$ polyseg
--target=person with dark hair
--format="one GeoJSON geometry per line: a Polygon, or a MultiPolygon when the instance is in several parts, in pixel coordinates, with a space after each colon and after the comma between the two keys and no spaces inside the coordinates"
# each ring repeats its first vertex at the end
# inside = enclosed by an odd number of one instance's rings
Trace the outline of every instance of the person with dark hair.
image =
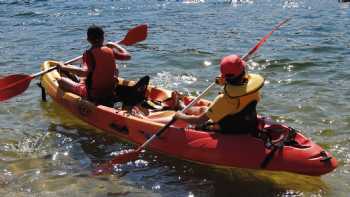
{"type": "Polygon", "coordinates": [[[131,57],[127,51],[119,45],[115,43],[109,42],[104,46],[104,32],[102,28],[92,24],[87,31],[87,40],[92,46],[84,52],[82,68],[69,65],[64,65],[63,63],[59,63],[58,70],[68,72],[76,75],[80,77],[80,82],[75,82],[69,78],[61,77],[58,81],[59,86],[64,90],[74,93],[88,99],[97,104],[102,104],[108,106],[113,106],[115,83],[115,77],[118,77],[119,72],[118,67],[114,60],[129,60],[131,57]]]}
{"type": "Polygon", "coordinates": [[[216,79],[216,83],[223,86],[223,92],[219,94],[207,109],[202,113],[198,115],[188,115],[184,113],[178,112],[174,115],[177,120],[183,120],[191,124],[193,124],[202,129],[215,130],[224,133],[234,133],[238,134],[255,132],[258,123],[257,118],[256,106],[260,99],[260,95],[259,91],[262,87],[264,83],[263,77],[257,74],[248,74],[246,71],[246,64],[238,55],[230,55],[223,58],[220,63],[221,76],[216,79]]]}

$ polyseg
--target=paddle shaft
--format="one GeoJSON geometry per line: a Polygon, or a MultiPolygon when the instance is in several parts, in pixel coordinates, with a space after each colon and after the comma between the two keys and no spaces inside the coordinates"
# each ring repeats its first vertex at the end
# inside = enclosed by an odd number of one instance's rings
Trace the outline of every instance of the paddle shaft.
{"type": "Polygon", "coordinates": [[[290,20],[292,19],[290,18],[288,18],[284,20],[278,24],[266,35],[252,48],[250,50],[247,54],[244,55],[242,59],[245,61],[246,61],[259,49],[261,45],[265,43],[265,42],[273,33],[275,31],[278,29],[284,24],[290,20]]]}
{"type": "MultiPolygon", "coordinates": [[[[58,68],[56,67],[58,66],[53,66],[55,67],[52,67],[46,70],[41,71],[37,73],[31,75],[32,78],[34,78],[42,75],[52,71],[58,68]]],[[[63,63],[66,65],[76,61],[82,58],[82,55],[81,55],[77,57],[72,59],[65,62],[63,63]]]]}
{"type": "Polygon", "coordinates": [[[52,71],[56,69],[57,67],[58,66],[53,66],[55,67],[52,67],[46,70],[44,70],[35,74],[32,74],[31,77],[34,78],[42,75],[52,71]]]}

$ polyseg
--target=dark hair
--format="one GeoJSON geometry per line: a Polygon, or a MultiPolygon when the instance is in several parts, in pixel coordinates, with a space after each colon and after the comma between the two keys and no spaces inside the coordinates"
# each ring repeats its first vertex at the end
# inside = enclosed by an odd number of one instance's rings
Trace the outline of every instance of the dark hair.
{"type": "Polygon", "coordinates": [[[87,33],[87,39],[93,44],[97,44],[102,41],[103,41],[104,37],[104,32],[102,28],[98,26],[94,25],[92,25],[88,28],[87,33]]]}
{"type": "Polygon", "coordinates": [[[246,72],[244,71],[239,75],[238,76],[232,75],[225,75],[225,80],[227,84],[232,85],[242,85],[247,83],[246,72]]]}

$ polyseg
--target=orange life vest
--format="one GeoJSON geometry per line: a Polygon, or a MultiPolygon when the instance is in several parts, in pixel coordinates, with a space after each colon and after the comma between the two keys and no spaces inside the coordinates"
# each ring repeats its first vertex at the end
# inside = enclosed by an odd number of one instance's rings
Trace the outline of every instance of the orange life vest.
{"type": "Polygon", "coordinates": [[[112,98],[115,86],[115,77],[117,66],[115,62],[115,55],[112,49],[105,46],[100,47],[95,47],[90,49],[84,53],[83,58],[84,65],[86,65],[89,72],[86,83],[88,92],[88,96],[92,101],[107,100],[112,98]]]}

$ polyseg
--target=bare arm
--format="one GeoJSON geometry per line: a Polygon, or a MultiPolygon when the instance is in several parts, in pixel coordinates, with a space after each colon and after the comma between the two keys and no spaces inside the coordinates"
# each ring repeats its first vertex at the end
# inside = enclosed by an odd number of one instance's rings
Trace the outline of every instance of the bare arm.
{"type": "Polygon", "coordinates": [[[57,65],[59,70],[61,70],[72,73],[73,74],[77,75],[81,77],[86,77],[88,73],[88,70],[84,68],[77,67],[72,65],[66,65],[62,63],[60,63],[57,65]]]}
{"type": "Polygon", "coordinates": [[[105,45],[108,47],[113,49],[114,50],[116,59],[121,60],[130,60],[131,58],[131,56],[128,51],[116,43],[112,42],[109,42],[105,45]]]}

